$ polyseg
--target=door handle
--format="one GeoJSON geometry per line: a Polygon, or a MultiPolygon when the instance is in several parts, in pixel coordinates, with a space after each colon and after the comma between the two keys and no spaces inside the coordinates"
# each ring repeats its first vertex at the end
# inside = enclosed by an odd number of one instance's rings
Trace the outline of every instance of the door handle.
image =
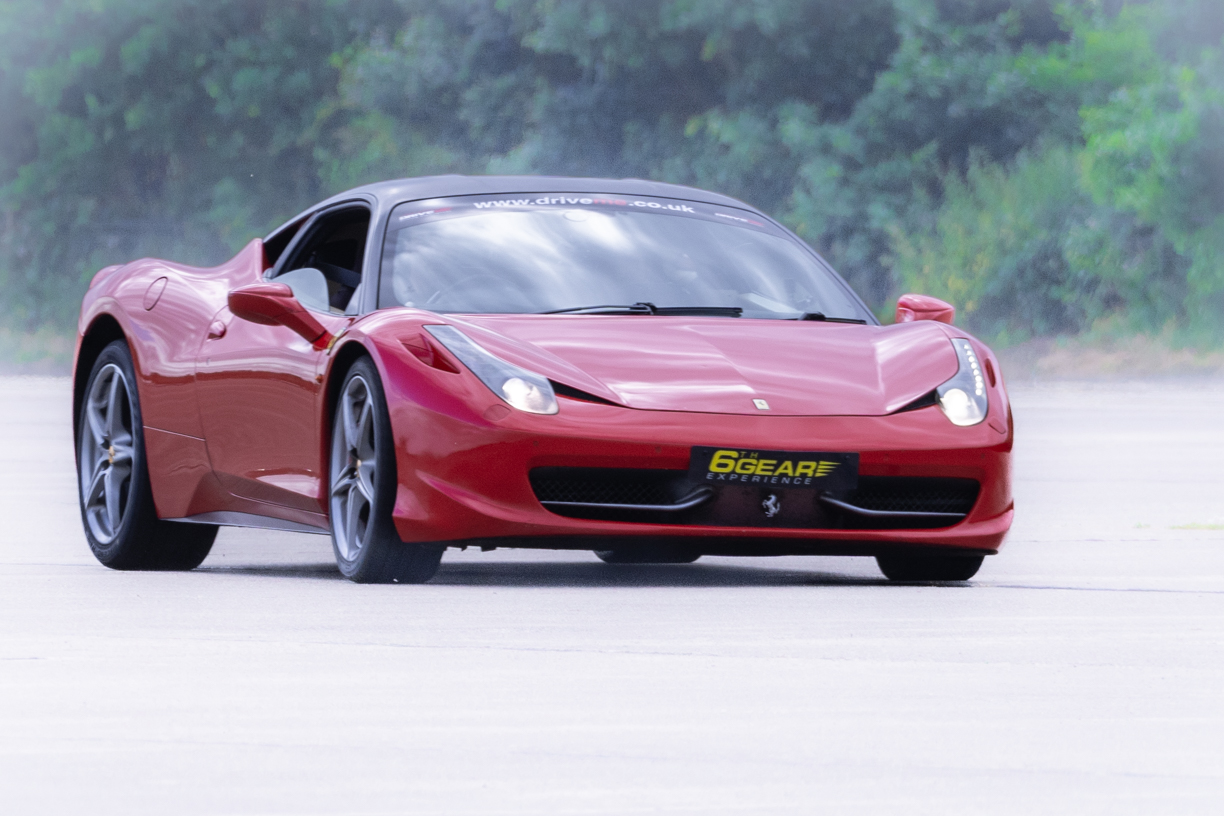
{"type": "Polygon", "coordinates": [[[208,331],[207,339],[218,339],[224,337],[227,331],[227,324],[219,320],[215,320],[211,324],[208,331]]]}

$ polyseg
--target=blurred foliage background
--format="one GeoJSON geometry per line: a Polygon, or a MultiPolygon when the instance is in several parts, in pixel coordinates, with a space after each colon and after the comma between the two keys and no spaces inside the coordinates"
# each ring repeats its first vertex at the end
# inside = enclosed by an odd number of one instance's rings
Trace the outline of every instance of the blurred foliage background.
{"type": "Polygon", "coordinates": [[[402,176],[454,172],[634,176],[696,185],[739,197],[777,216],[824,254],[882,315],[902,290],[950,299],[969,328],[1003,345],[1055,334],[1162,332],[1184,344],[1217,347],[1224,339],[1224,4],[1218,0],[854,0],[225,0],[0,0],[0,329],[29,336],[70,328],[88,279],[100,266],[149,255],[211,265],[324,196],[361,183],[402,176]]]}

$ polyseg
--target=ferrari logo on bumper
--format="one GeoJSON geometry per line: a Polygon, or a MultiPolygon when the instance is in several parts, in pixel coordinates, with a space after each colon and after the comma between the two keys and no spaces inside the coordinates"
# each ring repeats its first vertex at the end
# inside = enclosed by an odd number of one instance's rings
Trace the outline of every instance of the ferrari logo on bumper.
{"type": "Polygon", "coordinates": [[[767,518],[773,518],[779,513],[781,508],[780,501],[775,494],[770,494],[762,503],[762,507],[767,518]]]}

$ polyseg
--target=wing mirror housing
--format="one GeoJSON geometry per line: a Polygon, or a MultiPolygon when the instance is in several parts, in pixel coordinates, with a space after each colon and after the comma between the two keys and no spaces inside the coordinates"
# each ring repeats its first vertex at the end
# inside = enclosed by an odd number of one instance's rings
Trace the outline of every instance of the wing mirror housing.
{"type": "Polygon", "coordinates": [[[287,327],[311,343],[317,349],[327,348],[333,337],[318,320],[296,299],[291,288],[283,283],[263,282],[248,285],[230,291],[227,300],[230,311],[238,318],[262,325],[279,325],[287,327]]]}
{"type": "Polygon", "coordinates": [[[937,298],[918,294],[904,294],[898,300],[896,310],[895,323],[911,322],[919,320],[932,320],[952,325],[955,315],[955,307],[948,303],[937,298]]]}

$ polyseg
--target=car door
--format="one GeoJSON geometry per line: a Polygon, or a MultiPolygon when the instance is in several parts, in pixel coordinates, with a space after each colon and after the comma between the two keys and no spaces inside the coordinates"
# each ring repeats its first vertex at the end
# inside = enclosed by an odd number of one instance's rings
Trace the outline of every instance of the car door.
{"type": "MultiPolygon", "coordinates": [[[[217,314],[202,346],[197,368],[197,388],[202,424],[212,469],[222,484],[233,496],[264,504],[268,515],[286,517],[277,507],[321,515],[326,512],[321,380],[327,353],[285,326],[259,324],[236,318],[226,307],[217,314]]],[[[330,333],[337,334],[353,319],[344,313],[360,284],[364,251],[370,224],[370,210],[365,204],[351,204],[319,213],[304,227],[267,277],[283,280],[330,333]]]]}

